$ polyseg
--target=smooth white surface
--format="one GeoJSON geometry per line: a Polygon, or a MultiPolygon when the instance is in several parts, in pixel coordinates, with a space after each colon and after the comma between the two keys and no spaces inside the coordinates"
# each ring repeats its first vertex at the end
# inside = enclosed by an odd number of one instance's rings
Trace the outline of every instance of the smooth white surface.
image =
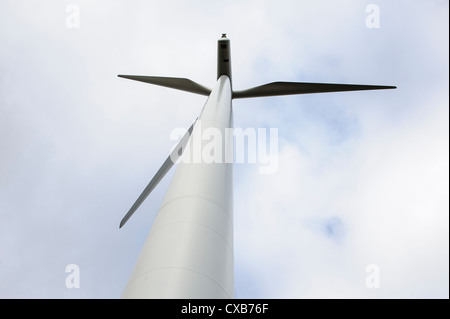
{"type": "MultiPolygon", "coordinates": [[[[232,163],[225,163],[224,159],[221,163],[179,163],[165,197],[127,285],[121,298],[233,298],[233,224],[232,201],[232,163]]],[[[221,76],[206,103],[199,118],[201,125],[196,125],[189,142],[192,151],[202,150],[192,146],[193,141],[200,140],[206,130],[213,127],[224,133],[226,128],[231,127],[232,123],[231,88],[228,76],[221,76]]],[[[224,143],[233,143],[232,139],[224,141],[223,148],[232,146],[224,143]]],[[[202,146],[209,142],[202,141],[202,146]]]]}

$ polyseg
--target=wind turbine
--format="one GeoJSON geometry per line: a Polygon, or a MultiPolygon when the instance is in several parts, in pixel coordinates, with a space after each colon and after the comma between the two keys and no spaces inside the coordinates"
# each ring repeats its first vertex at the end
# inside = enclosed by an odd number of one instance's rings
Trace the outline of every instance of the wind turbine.
{"type": "Polygon", "coordinates": [[[208,96],[207,100],[200,115],[174,149],[120,223],[120,228],[125,224],[146,198],[181,156],[186,156],[188,148],[191,156],[198,156],[206,142],[202,138],[210,127],[222,133],[222,160],[209,163],[202,161],[197,162],[181,161],[178,165],[171,182],[131,276],[122,294],[122,298],[233,298],[233,213],[232,164],[226,156],[228,150],[233,149],[233,139],[225,132],[233,126],[232,99],[283,95],[364,90],[393,89],[397,87],[391,86],[293,82],[275,82],[236,92],[232,87],[230,41],[224,33],[218,42],[217,67],[217,82],[212,90],[188,79],[180,78],[128,75],[117,75],[120,77],[208,96]]]}

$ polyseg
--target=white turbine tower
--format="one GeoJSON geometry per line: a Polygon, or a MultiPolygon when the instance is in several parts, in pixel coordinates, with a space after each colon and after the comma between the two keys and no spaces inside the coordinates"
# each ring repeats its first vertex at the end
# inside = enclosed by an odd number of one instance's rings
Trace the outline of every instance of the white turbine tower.
{"type": "Polygon", "coordinates": [[[177,168],[128,283],[122,294],[122,298],[233,298],[233,212],[232,161],[229,157],[233,148],[233,138],[227,134],[233,123],[232,114],[232,99],[281,95],[364,90],[391,89],[395,86],[384,86],[293,82],[275,82],[242,91],[233,91],[232,86],[230,45],[229,40],[224,33],[218,41],[217,80],[215,87],[211,90],[188,79],[178,78],[125,75],[118,75],[121,77],[209,96],[198,119],[194,123],[172,152],[120,223],[121,228],[179,158],[183,156],[177,168]],[[220,160],[205,162],[202,157],[202,151],[205,146],[204,138],[211,128],[221,133],[221,143],[220,160]],[[189,155],[191,160],[184,160],[189,155]]]}

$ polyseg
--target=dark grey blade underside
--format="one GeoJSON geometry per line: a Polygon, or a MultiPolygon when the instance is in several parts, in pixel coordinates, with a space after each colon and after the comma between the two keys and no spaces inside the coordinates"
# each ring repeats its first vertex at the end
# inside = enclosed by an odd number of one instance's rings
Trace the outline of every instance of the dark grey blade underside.
{"type": "Polygon", "coordinates": [[[142,82],[171,88],[185,91],[197,94],[208,96],[211,92],[211,90],[191,80],[185,78],[163,77],[149,76],[127,75],[118,75],[118,77],[129,79],[142,82]]]}
{"type": "Polygon", "coordinates": [[[130,218],[148,196],[163,178],[172,167],[176,161],[180,158],[187,144],[194,127],[196,120],[178,143],[169,156],[165,161],[152,179],[141,194],[136,201],[123,218],[120,223],[120,229],[130,218]]]}
{"type": "Polygon", "coordinates": [[[274,82],[271,83],[241,91],[237,91],[233,92],[233,98],[248,98],[257,97],[274,96],[285,95],[300,94],[317,93],[334,92],[349,91],[368,90],[391,89],[395,89],[395,86],[364,85],[346,84],[317,83],[297,82],[274,82]]]}

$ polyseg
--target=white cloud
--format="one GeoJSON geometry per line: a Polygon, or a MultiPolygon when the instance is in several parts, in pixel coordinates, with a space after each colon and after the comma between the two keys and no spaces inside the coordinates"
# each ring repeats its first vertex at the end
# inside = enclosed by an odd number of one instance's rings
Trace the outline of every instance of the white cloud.
{"type": "MultiPolygon", "coordinates": [[[[379,119],[361,123],[362,131],[360,138],[342,153],[326,147],[306,146],[307,152],[300,152],[296,145],[288,143],[280,151],[278,174],[267,176],[253,174],[242,181],[237,193],[239,198],[239,189],[246,190],[246,198],[237,199],[235,209],[237,230],[238,256],[251,254],[256,272],[260,265],[272,265],[271,272],[262,273],[258,280],[260,285],[267,286],[267,292],[259,297],[284,297],[291,296],[313,298],[345,297],[360,298],[383,297],[445,297],[448,292],[448,193],[448,127],[448,109],[441,106],[446,100],[446,96],[437,96],[429,102],[426,114],[414,112],[406,119],[407,124],[400,126],[382,124],[379,119]],[[368,290],[365,285],[365,267],[373,263],[380,266],[382,286],[379,290],[368,290]],[[330,236],[325,226],[339,226],[337,236],[330,236]],[[307,156],[309,149],[316,148],[314,157],[307,156]],[[382,127],[379,131],[371,131],[371,125],[382,127]]],[[[317,143],[324,143],[324,140],[311,139],[317,143]]],[[[302,129],[303,133],[309,135],[309,131],[302,129]]],[[[245,289],[238,284],[238,289],[245,289]]]]}

